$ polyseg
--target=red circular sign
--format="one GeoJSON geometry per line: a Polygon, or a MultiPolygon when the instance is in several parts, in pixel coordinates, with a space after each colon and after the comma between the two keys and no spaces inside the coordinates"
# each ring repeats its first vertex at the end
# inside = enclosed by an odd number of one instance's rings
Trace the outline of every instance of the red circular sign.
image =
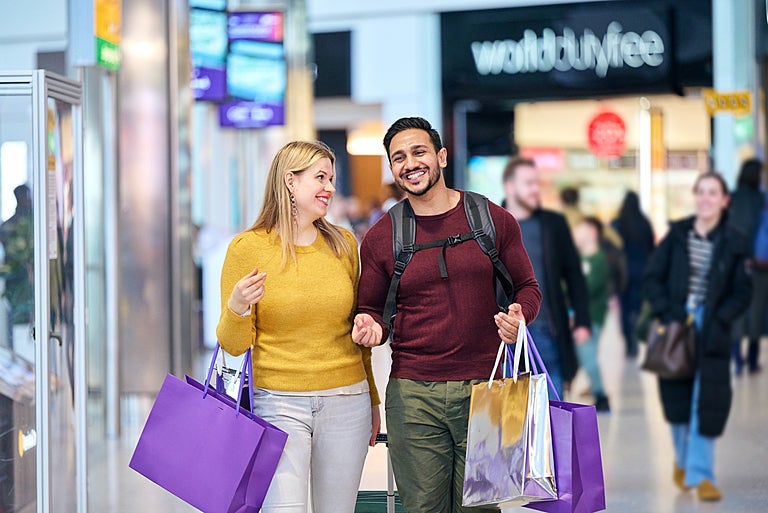
{"type": "Polygon", "coordinates": [[[588,143],[590,151],[599,157],[618,157],[623,153],[626,147],[626,130],[624,121],[620,116],[612,112],[602,112],[593,118],[590,122],[588,128],[588,143]]]}

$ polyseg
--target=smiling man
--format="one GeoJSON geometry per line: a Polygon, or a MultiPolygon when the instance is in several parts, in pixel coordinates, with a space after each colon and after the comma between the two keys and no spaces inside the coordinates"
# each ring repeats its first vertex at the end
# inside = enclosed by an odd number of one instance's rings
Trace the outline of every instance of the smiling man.
{"type": "MultiPolygon", "coordinates": [[[[458,235],[472,233],[464,207],[464,192],[447,188],[442,171],[447,162],[447,153],[436,130],[424,118],[401,118],[390,127],[383,139],[395,183],[404,190],[415,217],[415,245],[445,240],[450,242],[415,252],[402,275],[396,299],[396,314],[392,338],[392,369],[387,389],[386,410],[390,451],[398,489],[405,509],[410,513],[463,512],[462,495],[471,384],[489,379],[500,339],[513,343],[521,318],[530,323],[537,315],[541,297],[530,262],[522,243],[519,227],[513,216],[495,204],[488,205],[496,233],[496,248],[514,283],[514,302],[507,313],[499,313],[496,296],[493,264],[472,237],[459,239],[458,235]]],[[[378,345],[389,337],[382,318],[395,266],[392,217],[386,214],[371,228],[361,245],[361,276],[357,314],[352,339],[363,345],[378,345]]]]}

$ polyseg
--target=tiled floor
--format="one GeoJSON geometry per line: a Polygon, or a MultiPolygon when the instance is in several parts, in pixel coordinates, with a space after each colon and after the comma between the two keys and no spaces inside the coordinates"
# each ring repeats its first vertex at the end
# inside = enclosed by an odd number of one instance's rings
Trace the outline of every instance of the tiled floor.
{"type": "MultiPolygon", "coordinates": [[[[600,355],[605,381],[612,402],[612,413],[599,417],[608,511],[612,513],[757,513],[768,512],[768,372],[734,378],[734,404],[725,434],[718,442],[716,454],[716,474],[724,494],[723,502],[709,504],[699,502],[693,493],[679,492],[672,483],[671,474],[673,462],[672,447],[668,426],[662,419],[655,378],[638,370],[636,362],[624,359],[615,315],[611,315],[603,335],[600,355]]],[[[176,513],[197,511],[126,467],[151,402],[135,399],[128,405],[122,440],[113,441],[94,440],[90,449],[89,511],[96,513],[147,513],[151,512],[176,513]]],[[[378,447],[370,451],[361,489],[383,489],[386,485],[385,448],[378,447]]],[[[383,389],[388,355],[385,349],[377,349],[377,379],[383,389]]],[[[580,376],[572,386],[576,392],[586,386],[580,376]]],[[[768,353],[768,346],[764,344],[764,354],[768,353]]]]}

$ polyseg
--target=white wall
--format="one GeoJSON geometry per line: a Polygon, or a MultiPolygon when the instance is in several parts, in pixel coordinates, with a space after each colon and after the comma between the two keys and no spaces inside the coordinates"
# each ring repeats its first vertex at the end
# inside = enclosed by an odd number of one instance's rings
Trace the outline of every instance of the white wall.
{"type": "Polygon", "coordinates": [[[67,44],[68,2],[64,0],[39,0],[24,2],[7,0],[2,3],[2,16],[0,16],[0,70],[27,70],[36,68],[37,51],[65,51],[67,44]]]}

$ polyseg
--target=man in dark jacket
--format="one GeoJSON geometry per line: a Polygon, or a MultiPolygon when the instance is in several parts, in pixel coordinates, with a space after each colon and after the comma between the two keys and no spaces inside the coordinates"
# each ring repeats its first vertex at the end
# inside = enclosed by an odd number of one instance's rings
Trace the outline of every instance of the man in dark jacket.
{"type": "Polygon", "coordinates": [[[567,222],[563,215],[541,208],[539,174],[532,160],[514,157],[508,162],[503,175],[503,179],[507,208],[517,220],[521,229],[524,245],[527,251],[543,296],[542,304],[537,318],[529,328],[555,385],[562,397],[563,382],[571,382],[578,368],[574,344],[582,344],[590,338],[590,324],[588,291],[581,267],[580,258],[573,242],[567,222]],[[573,328],[571,327],[568,310],[569,306],[573,311],[573,328]],[[563,281],[566,285],[568,303],[562,287],[563,281]]]}

